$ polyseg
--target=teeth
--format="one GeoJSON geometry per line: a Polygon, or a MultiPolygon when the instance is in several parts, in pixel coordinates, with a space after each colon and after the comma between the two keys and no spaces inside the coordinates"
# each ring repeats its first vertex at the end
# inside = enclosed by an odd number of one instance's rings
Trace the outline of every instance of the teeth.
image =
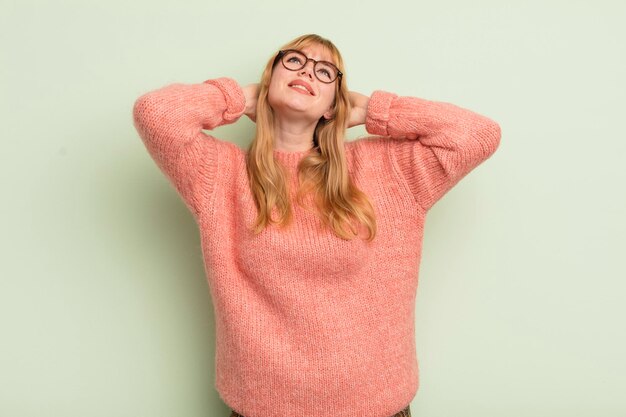
{"type": "Polygon", "coordinates": [[[308,94],[309,92],[304,86],[296,84],[297,85],[294,85],[290,86],[294,88],[299,88],[307,92],[308,94]]]}

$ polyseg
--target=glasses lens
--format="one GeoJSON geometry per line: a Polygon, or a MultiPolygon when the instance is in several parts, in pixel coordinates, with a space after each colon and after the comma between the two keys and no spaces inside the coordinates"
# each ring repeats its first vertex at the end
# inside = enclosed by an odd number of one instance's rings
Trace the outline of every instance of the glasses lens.
{"type": "Polygon", "coordinates": [[[302,68],[306,65],[307,59],[305,55],[299,52],[295,51],[289,51],[284,54],[283,59],[283,63],[287,69],[294,70],[298,70],[302,68]]]}
{"type": "Polygon", "coordinates": [[[315,68],[315,72],[318,79],[323,82],[329,83],[333,81],[337,76],[337,69],[329,63],[323,62],[318,62],[315,68]]]}

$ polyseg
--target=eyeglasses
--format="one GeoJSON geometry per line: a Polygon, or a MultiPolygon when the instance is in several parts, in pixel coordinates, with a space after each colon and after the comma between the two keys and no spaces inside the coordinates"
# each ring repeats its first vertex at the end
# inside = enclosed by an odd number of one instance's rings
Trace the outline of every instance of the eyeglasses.
{"type": "Polygon", "coordinates": [[[287,69],[293,71],[297,71],[305,67],[309,60],[314,62],[314,74],[319,81],[329,84],[342,77],[343,73],[332,63],[325,61],[317,61],[309,57],[297,50],[281,50],[275,59],[281,59],[282,65],[287,69]]]}

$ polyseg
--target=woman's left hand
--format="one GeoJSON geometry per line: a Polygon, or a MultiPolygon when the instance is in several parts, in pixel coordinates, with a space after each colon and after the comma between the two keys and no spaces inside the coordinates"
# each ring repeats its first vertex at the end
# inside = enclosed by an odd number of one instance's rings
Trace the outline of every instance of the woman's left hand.
{"type": "Polygon", "coordinates": [[[349,94],[351,106],[350,114],[348,120],[348,128],[363,124],[365,124],[367,109],[370,97],[350,90],[349,94]]]}

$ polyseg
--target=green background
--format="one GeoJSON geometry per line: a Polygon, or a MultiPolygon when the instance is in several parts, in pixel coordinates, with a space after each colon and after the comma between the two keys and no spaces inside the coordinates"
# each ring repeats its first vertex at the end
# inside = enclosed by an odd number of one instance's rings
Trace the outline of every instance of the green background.
{"type": "MultiPolygon", "coordinates": [[[[393,1],[241,2],[215,1],[1,1],[0,21],[0,122],[2,195],[0,285],[0,415],[4,417],[227,417],[229,410],[214,389],[214,316],[202,263],[199,235],[191,214],[148,155],[132,124],[132,105],[139,95],[173,82],[194,83],[226,75],[244,84],[258,81],[266,60],[285,42],[301,34],[315,32],[332,39],[344,54],[349,88],[367,95],[378,89],[457,104],[495,119],[503,129],[500,149],[438,202],[428,215],[416,307],[416,339],[422,385],[411,405],[414,417],[626,416],[626,338],[624,334],[626,271],[623,252],[626,247],[625,139],[626,7],[622,1],[441,1],[437,2],[393,1]]],[[[236,124],[215,130],[217,136],[247,147],[255,126],[245,117],[236,124]]],[[[365,130],[352,129],[351,139],[363,135],[365,130]]]]}

